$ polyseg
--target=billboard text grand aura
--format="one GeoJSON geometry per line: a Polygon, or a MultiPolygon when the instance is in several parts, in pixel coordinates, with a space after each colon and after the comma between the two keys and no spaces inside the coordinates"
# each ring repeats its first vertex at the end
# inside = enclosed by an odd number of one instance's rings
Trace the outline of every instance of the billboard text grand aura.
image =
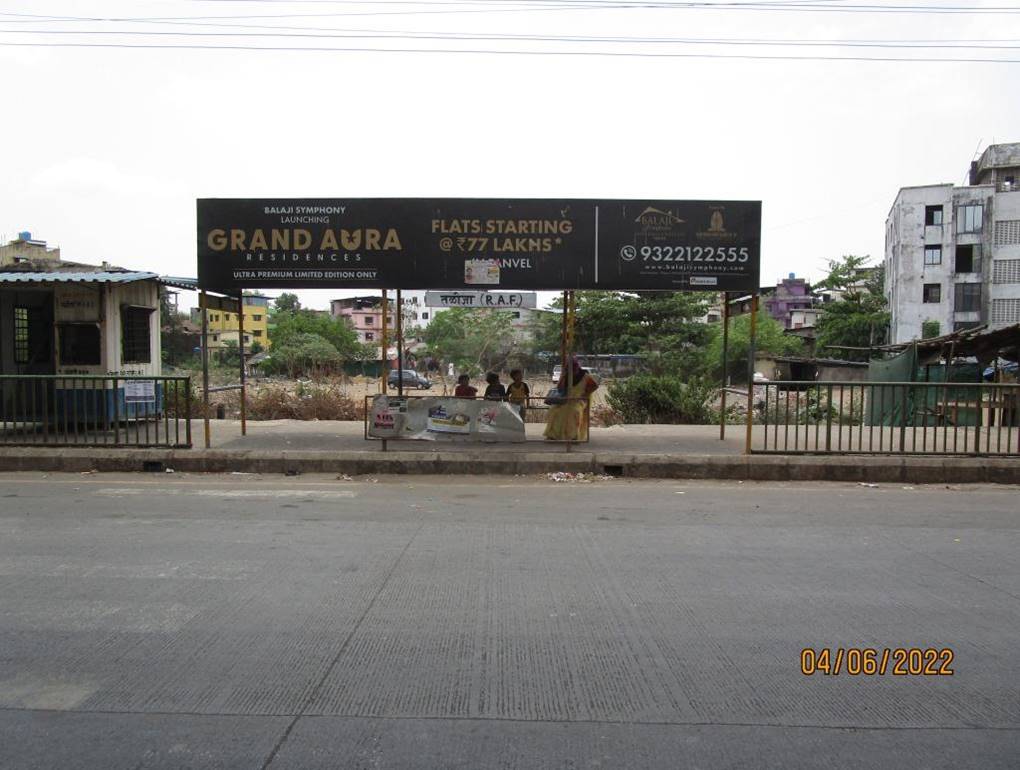
{"type": "Polygon", "coordinates": [[[542,199],[202,199],[198,201],[198,277],[202,288],[233,293],[242,288],[565,289],[646,289],[755,291],[759,282],[761,202],[754,201],[695,201],[542,199]]]}

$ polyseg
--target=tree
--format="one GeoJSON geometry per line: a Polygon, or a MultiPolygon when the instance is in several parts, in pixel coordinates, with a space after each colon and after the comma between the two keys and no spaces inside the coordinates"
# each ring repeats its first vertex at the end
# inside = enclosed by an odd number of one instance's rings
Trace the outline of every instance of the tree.
{"type": "Polygon", "coordinates": [[[503,368],[509,358],[520,346],[514,331],[510,312],[462,308],[451,308],[436,315],[422,335],[430,354],[438,360],[453,364],[459,372],[477,374],[484,370],[498,370],[503,368]]]}
{"type": "Polygon", "coordinates": [[[273,327],[268,331],[274,355],[278,347],[291,345],[291,339],[298,335],[316,335],[328,341],[341,358],[346,360],[373,357],[374,353],[370,352],[359,342],[356,332],[346,323],[327,314],[302,309],[278,311],[273,316],[273,327]]]}
{"type": "Polygon", "coordinates": [[[882,267],[871,268],[867,266],[868,257],[848,255],[841,259],[829,261],[829,275],[815,287],[834,290],[841,298],[826,305],[825,311],[816,324],[817,348],[827,356],[849,360],[869,360],[869,350],[845,350],[835,346],[865,348],[882,343],[887,335],[890,318],[884,293],[884,271],[882,267]]]}
{"type": "Polygon", "coordinates": [[[184,360],[191,358],[195,342],[193,335],[188,334],[184,328],[184,322],[188,319],[185,314],[178,312],[175,304],[170,301],[172,294],[164,287],[160,287],[159,295],[160,311],[161,346],[163,362],[172,366],[177,364],[184,360]]]}
{"type": "MultiPolygon", "coordinates": [[[[803,342],[800,338],[785,334],[782,326],[763,309],[759,309],[755,339],[755,351],[778,355],[794,355],[802,352],[803,342]]],[[[750,340],[751,314],[744,314],[731,318],[728,342],[728,373],[731,379],[746,381],[750,340]]],[[[707,358],[714,376],[718,377],[722,370],[722,341],[723,333],[722,324],[714,324],[712,328],[712,336],[707,349],[707,358]]]]}
{"type": "Polygon", "coordinates": [[[594,291],[579,291],[575,296],[576,311],[574,349],[579,352],[593,354],[644,354],[649,368],[656,372],[680,373],[686,376],[695,376],[704,369],[703,349],[710,336],[709,327],[699,319],[706,313],[712,295],[686,292],[655,292],[633,293],[594,291]]]}
{"type": "Polygon", "coordinates": [[[219,364],[224,367],[229,368],[237,368],[240,363],[240,355],[239,346],[237,342],[233,340],[224,340],[218,355],[219,364]]]}
{"type": "Polygon", "coordinates": [[[277,311],[282,312],[293,312],[301,309],[301,304],[296,294],[285,292],[279,295],[274,301],[274,306],[277,311]]]}
{"type": "Polygon", "coordinates": [[[317,334],[302,332],[287,337],[285,343],[278,344],[274,342],[270,356],[267,360],[268,368],[277,372],[285,373],[292,378],[305,374],[315,373],[337,368],[343,361],[341,355],[330,341],[317,334]]]}

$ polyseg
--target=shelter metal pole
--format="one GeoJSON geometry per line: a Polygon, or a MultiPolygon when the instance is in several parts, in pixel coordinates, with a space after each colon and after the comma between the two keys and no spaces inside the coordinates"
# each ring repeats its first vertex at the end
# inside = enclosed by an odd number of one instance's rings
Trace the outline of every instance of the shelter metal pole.
{"type": "Polygon", "coordinates": [[[751,454],[753,414],[754,382],[755,349],[757,326],[757,319],[759,307],[759,295],[755,292],[752,296],[748,359],[747,411],[746,420],[745,454],[751,454]]]}
{"type": "MultiPolygon", "coordinates": [[[[381,359],[381,392],[386,396],[388,385],[388,371],[389,367],[388,356],[388,314],[389,308],[388,293],[386,289],[382,289],[382,324],[381,347],[382,352],[381,359]]],[[[386,438],[382,438],[382,452],[388,451],[388,443],[386,438]]]]}
{"type": "Polygon", "coordinates": [[[403,337],[402,314],[402,294],[400,289],[396,289],[396,296],[397,311],[396,316],[396,327],[398,358],[398,396],[403,397],[403,337]]]}
{"type": "Polygon", "coordinates": [[[242,436],[246,436],[246,385],[245,362],[244,331],[244,326],[243,313],[244,309],[243,300],[243,290],[238,297],[238,324],[239,336],[238,343],[240,362],[240,408],[241,430],[242,436]]]}
{"type": "Polygon", "coordinates": [[[208,339],[208,319],[207,296],[206,290],[202,290],[200,296],[200,304],[202,319],[202,355],[203,377],[203,408],[204,430],[204,443],[206,449],[210,448],[211,443],[209,413],[209,362],[208,339]]]}
{"type": "Polygon", "coordinates": [[[388,293],[386,289],[382,289],[382,307],[381,356],[381,393],[387,394],[388,358],[388,293]]]}
{"type": "MultiPolygon", "coordinates": [[[[562,315],[561,348],[561,377],[565,376],[568,370],[567,363],[567,344],[568,324],[569,302],[569,292],[564,289],[562,301],[563,308],[562,315]]],[[[553,384],[558,387],[558,382],[553,384]]]]}
{"type": "MultiPolygon", "coordinates": [[[[567,327],[565,336],[567,357],[565,374],[567,383],[566,394],[569,397],[574,384],[573,373],[574,333],[575,312],[576,308],[574,291],[567,292],[567,327]]],[[[566,451],[571,451],[572,447],[572,442],[568,440],[566,447],[566,451]]],[[[582,415],[582,419],[588,418],[586,413],[582,415]]]]}
{"type": "Polygon", "coordinates": [[[720,440],[725,440],[726,418],[726,407],[727,393],[726,388],[728,384],[728,347],[729,325],[729,292],[723,292],[723,327],[722,350],[722,379],[721,402],[720,427],[720,440]]]}

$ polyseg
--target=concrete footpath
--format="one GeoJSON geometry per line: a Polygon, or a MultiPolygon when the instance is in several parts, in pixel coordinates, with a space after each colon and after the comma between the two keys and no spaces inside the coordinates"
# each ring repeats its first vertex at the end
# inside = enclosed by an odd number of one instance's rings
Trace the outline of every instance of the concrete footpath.
{"type": "Polygon", "coordinates": [[[136,449],[81,447],[0,447],[0,471],[152,471],[213,472],[374,474],[480,474],[525,475],[554,472],[593,473],[636,478],[673,478],[781,481],[838,481],[928,483],[1020,483],[1020,458],[895,455],[744,455],[744,427],[729,426],[725,440],[720,440],[718,426],[631,425],[592,429],[590,442],[569,448],[533,439],[521,444],[470,444],[449,442],[391,441],[385,453],[381,441],[365,441],[361,422],[308,422],[283,420],[248,423],[248,436],[241,436],[237,421],[213,421],[211,447],[202,449],[202,422],[193,422],[194,449],[136,449]]]}

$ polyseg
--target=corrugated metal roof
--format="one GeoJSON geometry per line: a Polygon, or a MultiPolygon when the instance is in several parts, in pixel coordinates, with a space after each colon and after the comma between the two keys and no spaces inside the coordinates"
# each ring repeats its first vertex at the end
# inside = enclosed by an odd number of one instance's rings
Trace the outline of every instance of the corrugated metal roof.
{"type": "Polygon", "coordinates": [[[0,283],[125,283],[158,278],[158,274],[150,272],[115,272],[101,271],[89,272],[85,271],[77,272],[22,272],[16,271],[4,272],[0,271],[0,283]]]}
{"type": "Polygon", "coordinates": [[[162,284],[188,290],[198,290],[198,283],[197,278],[170,276],[161,276],[159,279],[162,284]]]}

